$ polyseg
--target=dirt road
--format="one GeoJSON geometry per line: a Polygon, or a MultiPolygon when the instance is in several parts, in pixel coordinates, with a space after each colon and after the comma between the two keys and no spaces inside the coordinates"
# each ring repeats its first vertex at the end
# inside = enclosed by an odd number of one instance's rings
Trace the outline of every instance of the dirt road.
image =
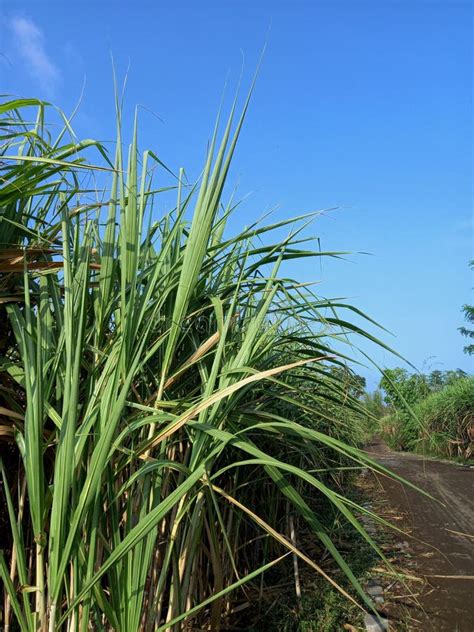
{"type": "Polygon", "coordinates": [[[407,530],[412,537],[407,539],[413,570],[426,581],[418,596],[421,608],[411,605],[413,618],[413,629],[421,629],[427,632],[474,632],[474,468],[428,459],[415,455],[393,452],[380,440],[376,439],[368,447],[368,451],[377,461],[429,493],[441,502],[436,503],[409,488],[382,476],[377,477],[381,485],[379,495],[402,515],[401,528],[407,530]]]}

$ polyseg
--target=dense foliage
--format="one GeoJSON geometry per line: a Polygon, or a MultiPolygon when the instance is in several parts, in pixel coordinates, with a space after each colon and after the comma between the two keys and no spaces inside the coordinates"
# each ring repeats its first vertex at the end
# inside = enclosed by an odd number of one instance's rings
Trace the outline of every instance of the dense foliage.
{"type": "Polygon", "coordinates": [[[421,451],[448,456],[456,456],[469,457],[472,453],[472,443],[474,439],[474,379],[461,370],[442,371],[436,370],[427,375],[421,374],[411,374],[404,369],[399,368],[386,371],[379,385],[385,390],[385,400],[389,407],[387,414],[381,419],[381,426],[390,443],[396,448],[421,451]]]}
{"type": "Polygon", "coordinates": [[[474,439],[474,377],[457,380],[442,390],[432,393],[415,407],[415,413],[420,422],[419,436],[420,440],[420,449],[425,449],[431,452],[448,456],[471,457],[474,439]]]}
{"type": "MultiPolygon", "coordinates": [[[[366,410],[374,421],[380,420],[386,413],[387,409],[387,405],[384,401],[384,397],[380,387],[372,392],[365,392],[363,395],[363,402],[366,410]]],[[[371,423],[369,421],[369,428],[371,428],[373,434],[373,429],[377,427],[377,424],[371,423]]]]}
{"type": "Polygon", "coordinates": [[[4,506],[9,520],[0,567],[4,590],[4,624],[23,631],[150,630],[219,629],[245,586],[258,580],[263,591],[271,568],[291,553],[334,584],[317,560],[298,548],[288,533],[288,515],[302,521],[351,582],[359,601],[367,599],[317,512],[317,498],[323,499],[370,542],[354,515],[355,504],[341,492],[341,465],[376,467],[357,449],[365,413],[352,389],[361,387],[347,378],[347,356],[333,348],[352,348],[354,335],[373,338],[351,323],[348,314],[361,312],[347,304],[320,298],[283,272],[285,261],[338,255],[311,247],[300,235],[309,217],[292,218],[272,225],[253,225],[230,237],[225,224],[237,205],[223,200],[227,175],[248,102],[233,131],[234,107],[219,142],[217,125],[199,183],[188,185],[183,169],[174,175],[152,151],[139,152],[136,123],[128,150],[123,149],[121,111],[117,106],[117,141],[113,158],[95,141],[77,141],[62,113],[63,128],[45,125],[46,104],[30,99],[0,105],[2,140],[0,219],[0,306],[2,313],[0,339],[0,402],[4,506]],[[162,209],[173,196],[169,212],[162,209]]]}
{"type": "Polygon", "coordinates": [[[412,405],[427,396],[430,391],[429,381],[426,375],[415,373],[411,374],[405,369],[399,367],[394,369],[386,369],[380,382],[379,386],[385,393],[385,401],[396,409],[402,411],[407,405],[412,405]]]}

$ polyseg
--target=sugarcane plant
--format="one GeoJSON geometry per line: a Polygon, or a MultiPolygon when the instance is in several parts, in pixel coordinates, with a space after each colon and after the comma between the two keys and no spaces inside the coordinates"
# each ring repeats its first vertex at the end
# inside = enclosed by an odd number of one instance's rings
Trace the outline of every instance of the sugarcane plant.
{"type": "Polygon", "coordinates": [[[309,565],[349,598],[368,608],[372,606],[308,497],[324,499],[382,555],[355,516],[368,510],[354,505],[330,475],[343,463],[382,469],[358,450],[364,413],[360,403],[350,397],[333,366],[346,366],[357,336],[382,344],[344,314],[365,315],[346,303],[322,298],[284,272],[286,261],[342,256],[337,252],[325,252],[305,237],[310,215],[248,227],[231,236],[226,223],[238,206],[225,186],[249,99],[238,116],[235,102],[225,124],[216,123],[200,179],[190,185],[182,168],[174,174],[153,151],[139,152],[137,119],[126,151],[122,139],[122,112],[117,102],[117,140],[112,158],[100,142],[76,140],[70,119],[39,100],[5,100],[0,107],[2,138],[0,217],[0,307],[2,314],[0,349],[0,423],[4,504],[9,526],[3,540],[0,569],[4,590],[4,626],[28,632],[115,630],[121,632],[203,629],[218,630],[236,601],[258,578],[264,587],[269,570],[290,555],[309,565]],[[347,590],[290,538],[285,524],[289,512],[310,530],[348,578],[353,589],[347,590]],[[48,111],[61,118],[61,130],[55,137],[47,123],[48,111]],[[161,208],[173,196],[169,212],[161,208]]]}

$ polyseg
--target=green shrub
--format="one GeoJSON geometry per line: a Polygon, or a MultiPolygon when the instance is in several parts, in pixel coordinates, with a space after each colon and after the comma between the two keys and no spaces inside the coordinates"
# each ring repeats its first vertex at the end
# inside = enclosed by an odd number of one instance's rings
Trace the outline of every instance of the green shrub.
{"type": "Polygon", "coordinates": [[[407,415],[403,413],[393,412],[383,416],[379,422],[379,428],[386,443],[394,450],[409,450],[414,449],[414,445],[418,437],[417,430],[413,423],[411,424],[407,423],[407,415]]]}

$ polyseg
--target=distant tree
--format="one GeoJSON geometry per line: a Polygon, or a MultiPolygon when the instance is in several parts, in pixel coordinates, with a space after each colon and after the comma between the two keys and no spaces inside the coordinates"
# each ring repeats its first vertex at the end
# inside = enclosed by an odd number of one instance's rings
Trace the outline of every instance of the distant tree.
{"type": "Polygon", "coordinates": [[[438,391],[446,386],[451,384],[457,380],[466,377],[467,373],[461,369],[454,370],[450,370],[446,371],[435,370],[430,373],[427,377],[427,382],[429,386],[431,391],[438,391]]]}
{"type": "MultiPolygon", "coordinates": [[[[465,320],[470,324],[474,324],[474,306],[472,305],[465,304],[462,309],[464,316],[465,320]]],[[[474,339],[474,329],[470,329],[463,326],[459,328],[460,333],[465,337],[469,339],[474,339]]],[[[474,343],[469,343],[464,348],[464,352],[470,355],[474,355],[474,343]]],[[[468,264],[472,270],[474,267],[474,259],[468,264]]]]}
{"type": "Polygon", "coordinates": [[[442,389],[445,384],[444,372],[440,370],[433,370],[428,377],[428,382],[431,389],[435,391],[442,389]]]}
{"type": "Polygon", "coordinates": [[[434,370],[428,375],[417,373],[410,374],[406,369],[398,367],[394,369],[386,369],[382,378],[379,384],[379,388],[384,390],[385,395],[384,400],[386,404],[392,405],[396,408],[403,408],[403,400],[409,404],[412,405],[420,401],[433,392],[439,391],[458,380],[466,377],[468,374],[461,369],[443,371],[439,370],[434,370]]]}
{"type": "Polygon", "coordinates": [[[369,413],[378,419],[379,419],[385,414],[386,408],[384,403],[382,391],[378,389],[371,393],[366,392],[363,396],[363,401],[369,413]]]}
{"type": "Polygon", "coordinates": [[[405,402],[412,405],[425,398],[431,392],[427,376],[417,373],[410,375],[406,369],[398,367],[394,369],[386,369],[378,387],[385,391],[385,402],[399,408],[403,408],[405,402]]]}
{"type": "Polygon", "coordinates": [[[450,385],[454,382],[460,379],[466,378],[468,374],[464,371],[463,370],[458,368],[459,369],[446,371],[444,372],[445,378],[445,385],[450,385]]]}

